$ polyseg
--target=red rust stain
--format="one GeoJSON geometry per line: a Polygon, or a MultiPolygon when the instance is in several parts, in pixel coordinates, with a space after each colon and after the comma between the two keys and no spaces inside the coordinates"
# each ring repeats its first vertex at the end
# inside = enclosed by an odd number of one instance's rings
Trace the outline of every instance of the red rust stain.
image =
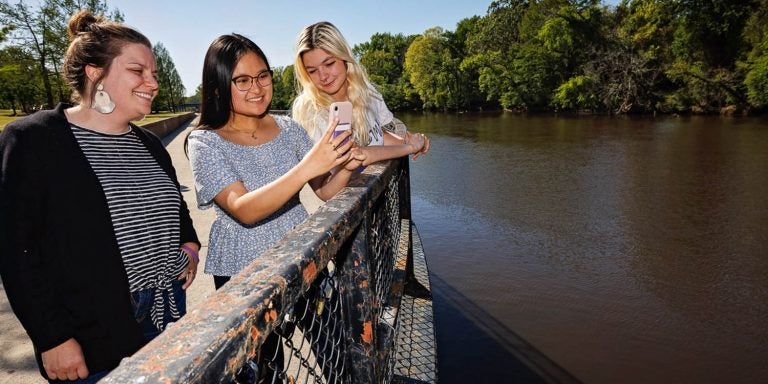
{"type": "Polygon", "coordinates": [[[366,343],[370,344],[372,341],[372,326],[371,321],[368,321],[363,324],[363,332],[361,336],[363,341],[366,343]]]}
{"type": "Polygon", "coordinates": [[[228,360],[227,360],[226,367],[227,365],[227,370],[231,372],[235,372],[239,369],[239,365],[242,359],[237,356],[236,356],[228,360]]]}
{"type": "Polygon", "coordinates": [[[243,312],[249,316],[253,316],[257,314],[258,313],[258,309],[261,309],[259,308],[249,307],[243,312]]]}
{"type": "Polygon", "coordinates": [[[251,341],[252,340],[257,340],[260,333],[258,329],[255,327],[251,327],[250,332],[251,341]]]}
{"type": "Polygon", "coordinates": [[[162,362],[156,359],[152,359],[152,360],[147,362],[143,364],[142,370],[146,371],[147,373],[156,372],[161,372],[165,367],[165,363],[168,363],[166,362],[162,362]]]}
{"type": "Polygon", "coordinates": [[[317,269],[316,265],[314,261],[311,261],[304,270],[303,273],[303,277],[304,281],[308,284],[312,282],[313,277],[317,274],[317,269]]]}
{"type": "Polygon", "coordinates": [[[277,318],[277,311],[274,309],[270,309],[264,312],[264,318],[266,322],[274,322],[277,318]]]}
{"type": "Polygon", "coordinates": [[[367,288],[368,286],[368,281],[366,280],[362,280],[360,283],[360,288],[367,288]]]}

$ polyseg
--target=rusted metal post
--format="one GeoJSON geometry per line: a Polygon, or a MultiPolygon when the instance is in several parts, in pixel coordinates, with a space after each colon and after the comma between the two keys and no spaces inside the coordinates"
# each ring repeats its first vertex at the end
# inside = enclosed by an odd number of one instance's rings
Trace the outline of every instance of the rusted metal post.
{"type": "MultiPolygon", "coordinates": [[[[414,270],[413,245],[412,231],[408,231],[408,252],[406,262],[406,266],[405,291],[408,295],[421,298],[431,298],[431,294],[430,290],[424,287],[416,278],[414,270]]],[[[410,170],[408,157],[401,159],[401,163],[398,168],[402,170],[403,174],[400,179],[399,185],[400,213],[402,219],[406,219],[410,222],[412,221],[410,183],[410,170]]]]}
{"type": "Polygon", "coordinates": [[[375,297],[371,290],[371,272],[368,255],[368,244],[367,239],[369,224],[368,219],[364,219],[353,236],[351,246],[342,267],[344,272],[341,278],[344,291],[340,292],[342,294],[345,312],[344,320],[347,330],[347,363],[350,368],[353,382],[358,383],[375,383],[375,369],[374,332],[376,320],[374,304],[375,297]]]}

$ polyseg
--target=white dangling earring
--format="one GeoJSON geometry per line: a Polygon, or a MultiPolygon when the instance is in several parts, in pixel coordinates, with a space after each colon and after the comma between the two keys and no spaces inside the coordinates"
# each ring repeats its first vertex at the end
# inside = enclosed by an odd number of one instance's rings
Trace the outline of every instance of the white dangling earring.
{"type": "Polygon", "coordinates": [[[92,104],[92,108],[99,112],[103,114],[107,114],[111,113],[114,109],[116,105],[112,101],[108,93],[105,91],[102,83],[99,83],[97,87],[97,91],[94,96],[94,99],[92,104]]]}

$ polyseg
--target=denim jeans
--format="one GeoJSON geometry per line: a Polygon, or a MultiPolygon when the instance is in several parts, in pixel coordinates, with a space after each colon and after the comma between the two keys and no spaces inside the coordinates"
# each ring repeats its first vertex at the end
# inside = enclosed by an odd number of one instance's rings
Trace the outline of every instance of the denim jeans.
{"type": "MultiPolygon", "coordinates": [[[[150,310],[154,303],[155,287],[130,294],[134,308],[134,315],[141,328],[146,340],[150,341],[159,335],[160,331],[152,322],[150,314],[150,310]]],[[[174,297],[179,314],[182,316],[186,313],[186,291],[182,288],[184,281],[174,281],[172,284],[172,293],[174,297]]],[[[176,321],[171,316],[171,312],[168,303],[168,292],[163,292],[163,300],[165,304],[163,320],[163,324],[166,328],[170,322],[176,321]]]]}
{"type": "MultiPolygon", "coordinates": [[[[146,340],[150,341],[156,337],[160,332],[155,325],[151,322],[150,310],[154,302],[155,287],[144,290],[131,293],[131,301],[133,306],[135,319],[139,323],[146,340]]],[[[182,288],[184,281],[174,281],[172,284],[172,293],[176,302],[176,307],[182,317],[186,312],[186,291],[182,288]]],[[[91,372],[87,378],[70,381],[49,381],[53,383],[84,384],[92,384],[105,377],[110,371],[91,372]]],[[[163,323],[166,326],[173,321],[168,303],[168,293],[164,291],[163,296],[165,305],[163,323]]]]}

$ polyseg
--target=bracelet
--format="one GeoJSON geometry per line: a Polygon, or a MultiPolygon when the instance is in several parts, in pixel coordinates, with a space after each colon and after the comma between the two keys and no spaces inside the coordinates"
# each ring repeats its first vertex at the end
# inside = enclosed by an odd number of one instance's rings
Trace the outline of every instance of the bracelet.
{"type": "Polygon", "coordinates": [[[197,251],[190,247],[185,244],[183,244],[179,247],[183,250],[197,262],[199,262],[199,256],[197,251]]]}

